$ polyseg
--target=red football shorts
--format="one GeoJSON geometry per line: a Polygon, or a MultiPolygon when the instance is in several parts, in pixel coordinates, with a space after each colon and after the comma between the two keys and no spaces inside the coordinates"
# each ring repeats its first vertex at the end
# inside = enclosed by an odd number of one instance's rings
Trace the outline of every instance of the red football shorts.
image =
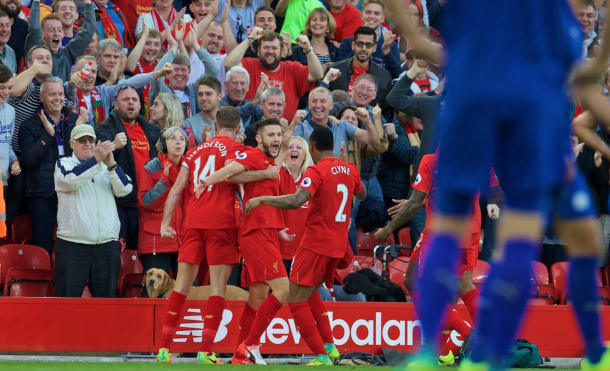
{"type": "Polygon", "coordinates": [[[333,258],[321,255],[299,246],[296,252],[292,267],[291,273],[289,281],[302,286],[314,287],[322,281],[333,281],[334,275],[337,265],[341,260],[341,258],[333,258]]]}
{"type": "Polygon", "coordinates": [[[244,235],[239,238],[239,243],[240,251],[244,259],[247,272],[246,279],[247,286],[251,286],[257,283],[266,283],[266,281],[277,278],[288,277],[285,269],[279,246],[278,233],[277,229],[261,229],[259,230],[253,230],[244,235]]]}
{"type": "Polygon", "coordinates": [[[209,265],[236,264],[240,262],[239,252],[237,243],[238,233],[238,229],[222,229],[218,230],[210,229],[200,229],[184,228],[184,235],[182,241],[183,243],[179,250],[178,261],[200,265],[205,256],[209,265]]]}
{"type": "MultiPolygon", "coordinates": [[[[460,248],[458,259],[459,259],[456,265],[456,278],[464,278],[465,272],[469,271],[472,272],[476,266],[478,258],[480,233],[471,234],[469,244],[460,248]]],[[[421,276],[423,270],[423,266],[427,257],[430,247],[429,242],[430,238],[424,238],[423,233],[422,233],[411,255],[411,259],[419,263],[419,275],[421,276]]]]}

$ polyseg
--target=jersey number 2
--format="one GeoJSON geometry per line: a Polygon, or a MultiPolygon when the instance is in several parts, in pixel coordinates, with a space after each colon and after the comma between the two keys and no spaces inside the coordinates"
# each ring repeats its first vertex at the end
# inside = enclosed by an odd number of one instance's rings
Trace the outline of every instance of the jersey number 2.
{"type": "Polygon", "coordinates": [[[335,222],[344,222],[347,220],[346,216],[347,215],[343,213],[348,199],[348,191],[347,187],[343,184],[338,184],[337,187],[337,193],[341,193],[342,195],[342,199],[341,204],[337,213],[335,217],[335,222]]]}
{"type": "MultiPolygon", "coordinates": [[[[201,165],[201,158],[197,158],[195,161],[194,184],[194,192],[196,192],[197,186],[200,180],[205,178],[209,176],[215,172],[215,155],[210,155],[203,169],[200,174],[199,172],[201,165]]],[[[211,191],[212,185],[208,186],[208,191],[211,191]]]]}

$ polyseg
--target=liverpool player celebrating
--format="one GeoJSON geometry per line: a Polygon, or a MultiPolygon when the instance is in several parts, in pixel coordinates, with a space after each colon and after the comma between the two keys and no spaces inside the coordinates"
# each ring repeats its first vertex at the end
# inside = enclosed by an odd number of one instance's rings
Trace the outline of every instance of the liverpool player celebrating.
{"type": "MultiPolygon", "coordinates": [[[[161,363],[171,363],[171,355],[169,346],[179,320],[181,311],[192,284],[198,272],[201,261],[206,257],[209,264],[210,274],[211,295],[206,306],[205,327],[203,331],[201,349],[197,357],[197,363],[212,364],[221,363],[216,354],[210,351],[220,323],[225,305],[224,296],[227,282],[233,265],[239,262],[239,253],[237,245],[237,229],[234,206],[236,186],[225,182],[208,187],[206,192],[198,198],[191,198],[186,211],[185,229],[178,257],[179,265],[178,274],[174,288],[169,298],[162,335],[160,350],[156,359],[161,363]]],[[[234,159],[237,152],[244,147],[233,140],[240,123],[240,115],[234,107],[223,107],[217,112],[216,123],[217,136],[195,148],[183,159],[182,168],[166,201],[161,229],[161,236],[166,239],[176,238],[176,231],[169,224],[184,189],[188,186],[194,191],[199,180],[224,167],[227,160],[234,159]]]]}
{"type": "Polygon", "coordinates": [[[295,194],[275,197],[264,196],[250,199],[247,203],[245,209],[246,214],[253,213],[254,209],[264,204],[282,209],[297,209],[311,199],[309,212],[306,221],[306,229],[301,243],[296,253],[290,278],[289,306],[299,330],[304,339],[317,358],[309,365],[333,365],[328,354],[335,353],[336,349],[333,343],[332,332],[327,316],[321,315],[314,319],[313,313],[317,311],[325,314],[326,310],[321,300],[313,304],[309,299],[325,280],[332,280],[337,264],[344,255],[347,243],[349,223],[348,208],[353,195],[362,200],[366,197],[366,190],[362,183],[356,166],[333,157],[333,134],[329,129],[321,126],[314,129],[309,139],[309,147],[312,158],[316,165],[309,167],[305,172],[301,183],[295,194]]]}
{"type": "MultiPolygon", "coordinates": [[[[279,246],[278,235],[286,235],[283,231],[285,227],[281,211],[271,207],[263,207],[251,215],[244,216],[240,228],[240,251],[246,262],[249,285],[249,297],[240,321],[240,339],[246,339],[238,345],[231,364],[266,364],[260,354],[259,340],[269,323],[282,306],[288,295],[288,281],[279,246]],[[270,287],[273,294],[268,295],[270,287]]],[[[281,164],[286,154],[292,133],[287,131],[282,142],[283,130],[279,120],[274,118],[260,120],[256,125],[258,147],[238,154],[233,162],[221,170],[200,181],[196,195],[204,194],[212,185],[231,178],[231,182],[243,183],[251,180],[251,170],[265,170],[270,166],[276,167],[276,160],[281,164]],[[279,157],[281,145],[282,152],[279,157]]],[[[279,178],[275,178],[244,184],[244,202],[259,196],[279,196],[279,178]]]]}

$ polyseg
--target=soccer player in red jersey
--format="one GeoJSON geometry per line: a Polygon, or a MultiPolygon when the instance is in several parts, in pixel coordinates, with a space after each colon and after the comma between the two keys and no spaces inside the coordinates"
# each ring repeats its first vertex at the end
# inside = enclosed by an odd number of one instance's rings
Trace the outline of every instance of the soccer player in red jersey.
{"type": "MultiPolygon", "coordinates": [[[[288,281],[279,246],[278,236],[286,237],[284,221],[281,211],[272,207],[263,207],[251,215],[245,215],[241,221],[239,243],[241,255],[245,258],[249,290],[249,297],[240,321],[240,343],[233,357],[232,364],[266,364],[260,354],[260,337],[288,297],[288,281]],[[273,294],[268,295],[270,287],[273,294]]],[[[233,162],[221,170],[199,181],[197,194],[203,195],[209,187],[230,178],[231,182],[243,183],[249,181],[252,170],[266,170],[269,166],[276,167],[276,161],[281,164],[287,152],[291,131],[285,134],[279,120],[274,118],[265,118],[256,124],[258,148],[246,149],[238,154],[233,162]]],[[[280,179],[278,177],[244,184],[243,203],[257,196],[279,196],[280,179]]]]}
{"type": "MultiPolygon", "coordinates": [[[[385,242],[395,229],[412,218],[425,203],[427,216],[426,225],[420,236],[412,253],[405,280],[405,284],[410,292],[414,303],[418,303],[418,292],[416,282],[416,278],[425,261],[425,255],[429,249],[428,245],[431,232],[429,227],[434,217],[434,205],[436,189],[435,183],[436,163],[436,154],[430,154],[423,157],[415,180],[412,186],[413,192],[410,198],[396,207],[399,211],[390,223],[376,232],[374,237],[381,242],[385,242]]],[[[472,216],[470,223],[471,232],[463,244],[463,259],[458,270],[456,277],[460,279],[459,288],[459,293],[470,314],[471,320],[475,321],[478,305],[478,291],[472,280],[472,272],[477,263],[479,246],[481,219],[479,204],[479,196],[477,195],[473,203],[472,216]]],[[[455,330],[465,339],[470,335],[470,329],[455,310],[449,310],[446,320],[447,326],[455,330]]],[[[496,219],[498,216],[497,206],[489,208],[489,217],[496,219]]],[[[495,176],[492,171],[490,183],[490,189],[499,185],[495,176]]],[[[452,364],[453,358],[452,354],[448,357],[441,353],[441,361],[452,364]]]]}
{"type": "Polygon", "coordinates": [[[309,300],[314,292],[327,280],[332,280],[337,265],[344,255],[348,237],[349,221],[349,208],[353,196],[363,200],[366,196],[366,190],[363,185],[356,165],[341,161],[333,155],[333,134],[328,128],[319,126],[314,129],[309,139],[310,152],[315,165],[307,169],[295,194],[274,197],[264,196],[250,199],[246,204],[245,214],[253,214],[258,210],[271,206],[281,209],[299,209],[305,202],[310,201],[310,209],[305,223],[307,227],[295,256],[290,277],[289,306],[301,335],[316,357],[310,365],[333,365],[329,355],[335,354],[334,359],[339,356],[332,339],[332,331],[327,316],[315,316],[320,320],[316,321],[313,314],[314,310],[321,310],[323,314],[327,311],[321,300],[313,306],[309,300]]]}
{"type": "MultiPolygon", "coordinates": [[[[234,200],[237,189],[236,185],[223,182],[210,187],[198,198],[191,197],[186,209],[185,228],[178,257],[179,267],[176,282],[168,301],[159,353],[156,360],[161,363],[171,363],[170,344],[179,320],[182,308],[204,257],[209,262],[211,294],[206,307],[205,326],[202,336],[201,350],[198,354],[197,363],[212,364],[221,363],[216,354],[210,351],[221,320],[225,305],[224,296],[227,282],[234,264],[239,263],[239,251],[237,245],[237,228],[234,207],[234,200]]],[[[186,186],[194,193],[199,180],[224,167],[226,162],[235,158],[244,146],[233,140],[240,123],[240,115],[234,107],[223,107],[217,112],[216,127],[217,136],[193,149],[183,158],[182,167],[174,185],[166,201],[161,229],[161,236],[166,239],[176,238],[176,231],[170,227],[169,223],[186,186]]]]}

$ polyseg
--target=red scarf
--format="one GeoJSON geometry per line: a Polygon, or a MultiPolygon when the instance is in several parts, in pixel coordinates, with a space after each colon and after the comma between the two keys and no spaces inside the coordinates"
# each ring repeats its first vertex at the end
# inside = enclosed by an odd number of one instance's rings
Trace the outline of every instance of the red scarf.
{"type": "MultiPolygon", "coordinates": [[[[102,99],[96,89],[94,88],[91,93],[91,105],[90,109],[92,109],[93,113],[93,127],[105,120],[105,113],[102,99]]],[[[77,88],[78,107],[88,107],[80,88],[77,88]]]]}
{"type": "MultiPolygon", "coordinates": [[[[141,109],[140,114],[148,120],[150,119],[150,101],[149,90],[152,84],[147,84],[142,87],[143,98],[144,102],[141,109]]],[[[152,65],[147,64],[140,59],[134,71],[134,75],[146,73],[154,72],[154,70],[157,65],[157,61],[154,61],[152,65]]]]}
{"type": "MultiPolygon", "coordinates": [[[[160,32],[160,33],[164,31],[166,27],[165,26],[164,21],[161,16],[153,6],[153,9],[151,13],[152,21],[153,19],[154,28],[160,32]]],[[[169,16],[168,22],[166,23],[170,24],[172,23],[177,14],[177,11],[172,6],[172,10],[169,16]]],[[[168,43],[166,40],[163,44],[163,46],[164,50],[168,51],[168,43]]]]}
{"type": "Polygon", "coordinates": [[[133,37],[129,31],[129,27],[126,19],[121,11],[118,6],[114,5],[114,11],[118,14],[122,21],[125,29],[124,35],[122,38],[114,22],[103,6],[100,5],[96,3],[100,12],[100,19],[104,32],[105,38],[113,39],[119,42],[123,48],[130,48],[135,44],[133,37]]]}

